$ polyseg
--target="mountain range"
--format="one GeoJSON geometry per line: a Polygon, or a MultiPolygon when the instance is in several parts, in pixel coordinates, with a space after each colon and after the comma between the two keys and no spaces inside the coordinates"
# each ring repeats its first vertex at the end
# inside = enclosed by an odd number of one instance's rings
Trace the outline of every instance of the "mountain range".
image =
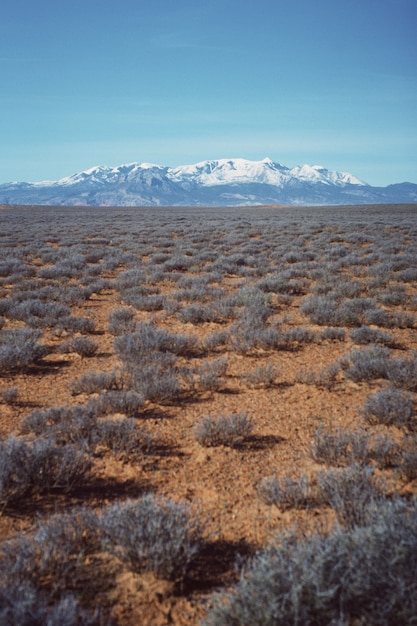
{"type": "Polygon", "coordinates": [[[407,182],[380,187],[371,186],[351,174],[329,170],[321,166],[306,165],[289,168],[268,158],[258,161],[236,158],[203,161],[192,165],[170,167],[147,163],[131,163],[115,167],[98,166],[56,181],[30,182],[13,182],[0,185],[0,204],[36,205],[101,206],[219,206],[282,205],[328,205],[388,203],[417,203],[417,184],[407,182]]]}

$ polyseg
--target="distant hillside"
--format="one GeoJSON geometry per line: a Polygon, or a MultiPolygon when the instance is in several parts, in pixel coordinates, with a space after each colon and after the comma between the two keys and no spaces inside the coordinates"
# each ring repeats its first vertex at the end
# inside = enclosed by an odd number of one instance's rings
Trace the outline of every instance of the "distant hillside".
{"type": "Polygon", "coordinates": [[[237,158],[204,161],[196,164],[172,168],[148,163],[133,163],[116,167],[98,166],[56,181],[34,182],[13,182],[0,185],[0,204],[24,204],[107,206],[224,206],[281,204],[292,205],[330,205],[380,203],[417,203],[417,184],[404,182],[383,187],[372,187],[351,174],[329,170],[323,167],[306,165],[289,168],[266,158],[258,162],[237,158]]]}

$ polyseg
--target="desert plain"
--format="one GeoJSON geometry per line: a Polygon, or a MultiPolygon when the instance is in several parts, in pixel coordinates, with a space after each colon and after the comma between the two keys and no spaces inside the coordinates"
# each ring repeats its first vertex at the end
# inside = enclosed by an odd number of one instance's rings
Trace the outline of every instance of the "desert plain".
{"type": "Polygon", "coordinates": [[[303,536],[330,532],[338,524],[354,524],[317,487],[321,472],[343,472],[352,467],[378,481],[380,497],[412,499],[417,487],[417,457],[415,429],[417,381],[417,205],[368,205],[346,207],[138,208],[3,206],[0,210],[0,423],[2,463],[0,489],[1,584],[13,594],[13,583],[26,585],[49,612],[67,597],[80,623],[128,625],[144,624],[189,626],[204,621],[219,601],[217,593],[235,586],[246,562],[290,527],[303,536]],[[162,508],[169,503],[189,520],[193,544],[178,567],[153,568],[152,558],[134,559],[108,534],[89,547],[89,540],[58,540],[48,559],[48,523],[89,510],[99,515],[113,507],[150,498],[162,508]],[[6,471],[17,441],[35,450],[40,440],[60,453],[29,469],[28,476],[6,471]],[[68,475],[46,480],[60,463],[69,463],[68,475]],[[24,540],[31,548],[29,560],[22,557],[24,540]],[[79,464],[70,480],[72,458],[79,464]]]}

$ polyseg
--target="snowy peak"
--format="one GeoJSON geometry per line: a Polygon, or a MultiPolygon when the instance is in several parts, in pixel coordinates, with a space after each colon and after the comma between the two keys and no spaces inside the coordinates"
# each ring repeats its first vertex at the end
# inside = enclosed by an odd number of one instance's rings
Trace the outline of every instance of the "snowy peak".
{"type": "Polygon", "coordinates": [[[186,165],[168,169],[167,174],[171,180],[178,182],[197,183],[204,186],[211,186],[228,184],[257,183],[267,184],[281,187],[287,183],[300,181],[330,185],[367,185],[365,183],[349,173],[330,171],[321,166],[312,166],[308,165],[296,166],[291,169],[273,161],[267,157],[260,161],[252,161],[241,158],[204,161],[193,165],[186,165]]]}
{"type": "Polygon", "coordinates": [[[383,188],[371,187],[353,175],[345,172],[332,171],[320,165],[297,165],[291,168],[267,158],[257,161],[239,158],[207,160],[193,164],[171,167],[145,162],[136,162],[115,166],[96,166],[56,181],[46,181],[34,183],[9,183],[0,185],[0,204],[25,204],[107,206],[207,206],[268,205],[280,204],[291,205],[326,205],[417,202],[417,184],[393,185],[383,188]]]}
{"type": "Polygon", "coordinates": [[[152,169],[163,171],[167,169],[156,164],[144,163],[134,163],[126,164],[115,167],[107,166],[95,166],[79,173],[61,179],[52,183],[47,181],[40,183],[34,183],[37,185],[49,185],[53,184],[59,186],[68,186],[86,183],[91,184],[117,183],[123,180],[127,181],[133,179],[137,175],[152,169]]]}
{"type": "Polygon", "coordinates": [[[183,185],[187,188],[195,186],[213,187],[219,185],[232,185],[257,183],[281,187],[288,183],[301,182],[320,183],[328,185],[366,185],[352,174],[327,170],[321,166],[314,166],[306,165],[289,168],[273,161],[267,157],[259,161],[254,161],[241,158],[210,160],[203,161],[190,165],[183,165],[172,168],[150,163],[143,163],[135,162],[114,167],[110,166],[96,166],[56,181],[44,181],[31,184],[37,187],[70,187],[80,185],[84,186],[125,183],[132,182],[154,175],[163,175],[171,182],[183,185]]]}
{"type": "Polygon", "coordinates": [[[351,174],[344,172],[331,171],[319,165],[312,166],[305,164],[306,165],[293,167],[290,171],[291,176],[301,181],[337,185],[341,186],[349,184],[354,185],[365,185],[367,184],[351,174]]]}
{"type": "Polygon", "coordinates": [[[203,161],[193,165],[187,165],[174,168],[168,170],[168,176],[173,180],[177,182],[183,181],[189,184],[197,184],[209,187],[219,185],[249,183],[260,183],[280,186],[284,181],[287,168],[266,158],[261,161],[253,161],[241,158],[236,158],[232,159],[224,159],[203,161]]]}
{"type": "MultiPolygon", "coordinates": [[[[112,168],[107,166],[96,166],[88,169],[82,172],[77,173],[68,177],[63,178],[59,180],[54,183],[55,185],[64,186],[68,186],[77,184],[82,183],[87,181],[100,183],[112,170],[112,168]]],[[[45,185],[51,184],[46,181],[38,184],[45,185]]]]}

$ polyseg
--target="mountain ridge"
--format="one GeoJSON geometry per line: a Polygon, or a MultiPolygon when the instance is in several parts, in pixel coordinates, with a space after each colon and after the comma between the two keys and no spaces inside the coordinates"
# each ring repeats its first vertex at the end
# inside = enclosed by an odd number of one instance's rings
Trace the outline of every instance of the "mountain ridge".
{"type": "Polygon", "coordinates": [[[225,206],[279,204],[294,205],[309,205],[417,202],[417,183],[395,183],[386,187],[372,187],[352,174],[328,169],[320,165],[298,165],[291,168],[267,158],[257,161],[240,158],[206,160],[194,164],[171,167],[145,162],[136,162],[114,166],[99,165],[55,181],[25,182],[13,182],[0,184],[0,204],[37,204],[79,206],[168,206],[225,206]]]}

